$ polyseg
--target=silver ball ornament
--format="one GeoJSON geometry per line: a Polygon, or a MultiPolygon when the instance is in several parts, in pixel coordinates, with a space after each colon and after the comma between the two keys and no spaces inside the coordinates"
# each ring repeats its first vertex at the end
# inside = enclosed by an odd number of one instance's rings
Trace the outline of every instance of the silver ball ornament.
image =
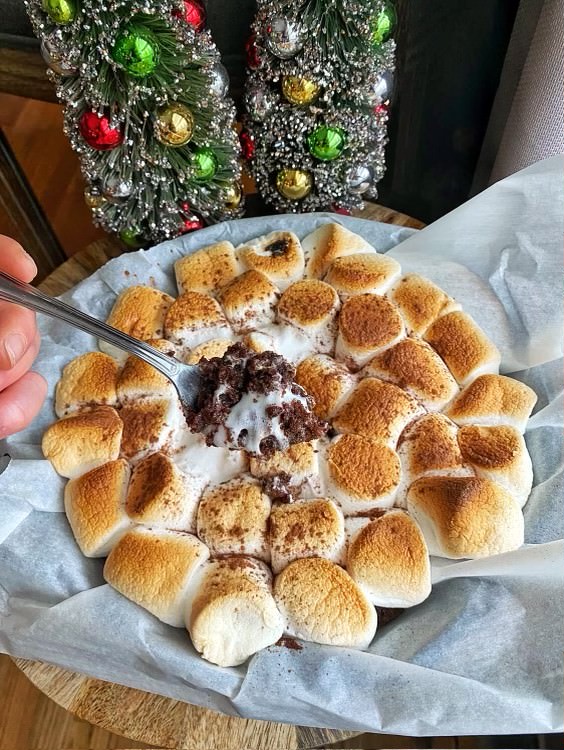
{"type": "Polygon", "coordinates": [[[227,69],[221,63],[217,62],[212,65],[208,71],[210,78],[210,89],[213,94],[219,98],[224,98],[227,96],[229,89],[229,75],[227,69]]]}
{"type": "Polygon", "coordinates": [[[43,59],[48,66],[53,72],[66,77],[74,76],[77,72],[78,68],[70,63],[64,61],[63,57],[59,49],[51,42],[47,38],[41,42],[40,51],[43,59]]]}
{"type": "Polygon", "coordinates": [[[267,25],[266,30],[266,45],[270,52],[275,56],[281,59],[289,59],[295,56],[303,47],[305,40],[304,28],[298,23],[283,16],[274,16],[267,25]]]}
{"type": "Polygon", "coordinates": [[[370,188],[373,181],[374,173],[371,167],[363,165],[356,165],[347,172],[346,179],[349,192],[355,195],[360,195],[366,192],[370,188]]]}
{"type": "Polygon", "coordinates": [[[390,99],[392,93],[394,81],[392,71],[385,71],[378,75],[372,89],[370,100],[372,104],[377,105],[390,99]]]}
{"type": "Polygon", "coordinates": [[[113,204],[117,205],[127,202],[133,191],[133,185],[130,180],[123,178],[118,175],[110,175],[103,186],[102,192],[107,201],[113,204]]]}
{"type": "Polygon", "coordinates": [[[254,121],[262,122],[273,109],[277,102],[277,95],[269,89],[259,85],[251,87],[248,91],[246,97],[246,104],[247,112],[254,121]]]}

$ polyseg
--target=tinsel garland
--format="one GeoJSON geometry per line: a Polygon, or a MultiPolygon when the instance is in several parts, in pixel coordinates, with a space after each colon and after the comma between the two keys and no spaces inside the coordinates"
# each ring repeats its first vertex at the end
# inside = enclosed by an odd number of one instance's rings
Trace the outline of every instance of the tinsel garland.
{"type": "Polygon", "coordinates": [[[40,0],[24,0],[35,32],[42,42],[50,67],[48,74],[55,85],[58,98],[65,103],[64,129],[79,156],[83,173],[88,183],[86,193],[95,223],[112,232],[125,233],[145,243],[159,241],[176,236],[200,217],[210,223],[236,217],[242,213],[242,202],[235,206],[229,199],[240,178],[239,143],[234,126],[236,115],[232,102],[216,86],[220,56],[208,30],[197,31],[182,18],[182,0],[81,0],[76,6],[76,15],[70,23],[55,23],[40,0]],[[112,52],[119,34],[132,26],[143,28],[156,39],[160,58],[153,72],[143,77],[134,77],[115,61],[112,52]],[[193,117],[193,133],[189,143],[180,147],[171,147],[156,138],[155,127],[160,107],[175,102],[187,107],[193,117]],[[111,127],[121,128],[123,143],[110,150],[97,150],[89,145],[80,132],[80,119],[87,110],[108,116],[111,127]],[[217,172],[206,183],[198,179],[193,157],[195,149],[210,147],[217,158],[217,172]]]}
{"type": "Polygon", "coordinates": [[[393,38],[378,44],[373,41],[375,20],[391,5],[385,0],[259,0],[249,55],[249,67],[246,85],[246,110],[245,127],[254,144],[254,153],[250,163],[250,169],[262,198],[279,212],[302,212],[332,209],[350,210],[363,207],[363,196],[374,200],[378,194],[376,184],[384,173],[389,99],[394,69],[395,45],[393,38]],[[324,160],[316,157],[308,144],[308,136],[322,124],[345,132],[346,144],[340,157],[324,160]],[[303,198],[287,197],[280,192],[276,177],[286,170],[299,170],[309,176],[312,188],[303,198]],[[288,100],[284,93],[284,81],[289,75],[319,87],[319,93],[311,102],[301,105],[288,100]],[[293,33],[295,52],[285,59],[286,49],[292,52],[292,38],[280,55],[272,41],[273,25],[285,20],[293,33]],[[368,185],[354,184],[363,176],[369,176],[368,185]]]}

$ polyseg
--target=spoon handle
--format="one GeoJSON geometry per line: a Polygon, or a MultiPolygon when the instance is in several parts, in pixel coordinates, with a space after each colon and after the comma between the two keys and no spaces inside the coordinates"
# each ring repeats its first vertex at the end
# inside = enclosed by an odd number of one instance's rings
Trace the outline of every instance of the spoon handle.
{"type": "Polygon", "coordinates": [[[149,345],[130,336],[57,299],[44,294],[32,286],[0,271],[0,300],[16,303],[27,308],[61,320],[73,326],[135,355],[154,367],[167,377],[172,379],[182,366],[180,362],[160,352],[149,345]]]}

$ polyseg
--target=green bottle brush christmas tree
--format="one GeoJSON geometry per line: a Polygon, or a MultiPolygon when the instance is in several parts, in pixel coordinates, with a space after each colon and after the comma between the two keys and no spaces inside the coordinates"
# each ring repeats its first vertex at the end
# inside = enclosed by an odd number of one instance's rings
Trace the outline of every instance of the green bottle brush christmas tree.
{"type": "Polygon", "coordinates": [[[395,45],[391,37],[396,23],[395,7],[387,0],[260,0],[247,48],[246,123],[242,138],[244,152],[262,198],[278,212],[333,210],[349,211],[363,206],[363,197],[377,198],[376,182],[383,176],[389,101],[393,80],[395,45]]]}
{"type": "Polygon", "coordinates": [[[158,242],[211,223],[240,216],[243,208],[240,180],[240,144],[234,127],[235,111],[228,95],[229,79],[209,31],[205,29],[205,8],[199,0],[24,0],[59,99],[65,103],[65,130],[80,158],[86,182],[85,200],[92,210],[95,223],[121,236],[123,241],[133,246],[158,242]]]}

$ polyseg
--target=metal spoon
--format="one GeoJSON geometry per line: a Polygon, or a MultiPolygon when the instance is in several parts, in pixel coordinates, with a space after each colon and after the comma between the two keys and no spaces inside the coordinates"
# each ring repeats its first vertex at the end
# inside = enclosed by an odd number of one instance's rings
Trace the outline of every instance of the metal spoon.
{"type": "Polygon", "coordinates": [[[174,384],[182,403],[188,407],[193,407],[196,402],[200,386],[200,372],[198,366],[187,365],[172,357],[165,355],[147,344],[124,333],[57,299],[44,294],[28,284],[0,271],[0,300],[12,302],[41,313],[57,318],[99,338],[138,357],[154,367],[174,384]]]}

